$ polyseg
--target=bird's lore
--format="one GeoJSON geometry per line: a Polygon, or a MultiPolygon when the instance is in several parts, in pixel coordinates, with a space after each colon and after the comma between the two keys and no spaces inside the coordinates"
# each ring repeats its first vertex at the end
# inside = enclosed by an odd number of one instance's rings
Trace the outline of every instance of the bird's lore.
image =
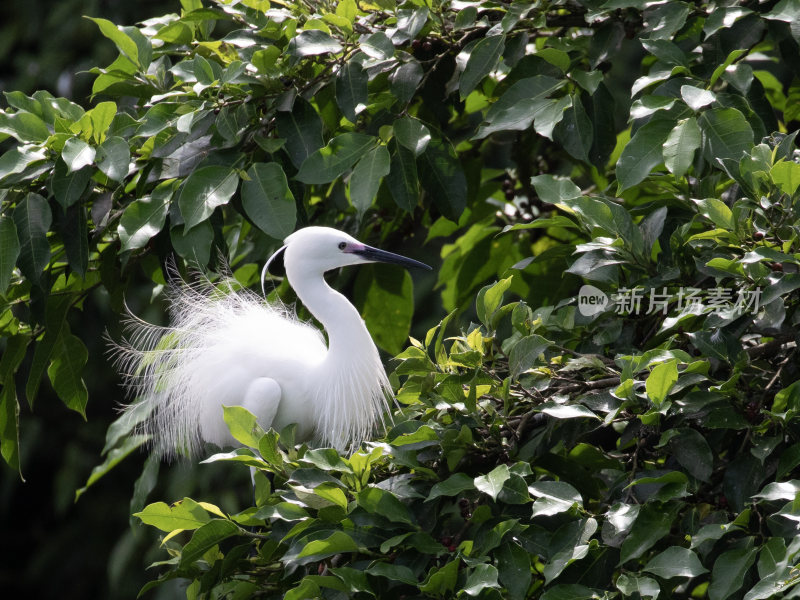
{"type": "Polygon", "coordinates": [[[232,282],[173,285],[170,291],[170,326],[162,327],[149,324],[131,316],[128,322],[129,339],[118,347],[118,365],[136,402],[127,410],[140,414],[141,407],[149,414],[142,426],[156,452],[167,457],[198,454],[206,442],[223,447],[235,443],[223,419],[223,406],[241,405],[255,415],[263,429],[297,425],[297,441],[313,439],[341,450],[361,444],[380,420],[391,391],[379,354],[359,313],[345,297],[327,284],[323,273],[341,267],[380,261],[408,267],[430,267],[411,259],[363,244],[341,231],[323,227],[308,227],[291,234],[267,265],[282,257],[287,279],[301,301],[327,331],[328,344],[320,331],[297,318],[293,310],[279,303],[271,303],[251,291],[236,289],[232,282]]]}

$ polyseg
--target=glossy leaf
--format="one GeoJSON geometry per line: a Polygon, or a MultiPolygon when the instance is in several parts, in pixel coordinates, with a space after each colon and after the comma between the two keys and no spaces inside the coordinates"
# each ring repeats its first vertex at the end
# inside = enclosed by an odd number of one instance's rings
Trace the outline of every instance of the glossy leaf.
{"type": "Polygon", "coordinates": [[[96,154],[95,148],[79,138],[74,137],[67,140],[62,151],[62,158],[67,166],[70,173],[81,169],[86,166],[90,165],[94,162],[96,154]]]}
{"type": "Polygon", "coordinates": [[[344,133],[334,138],[324,147],[311,154],[303,163],[296,177],[300,181],[310,184],[328,183],[345,173],[349,169],[376,144],[376,140],[371,136],[359,133],[344,133]]]}
{"type": "Polygon", "coordinates": [[[354,168],[350,178],[350,198],[359,215],[363,215],[372,204],[374,199],[377,195],[383,177],[390,173],[390,156],[386,146],[380,145],[369,151],[359,159],[354,168]]]}
{"type": "Polygon", "coordinates": [[[29,193],[17,206],[13,213],[19,244],[19,253],[18,264],[25,277],[31,281],[39,284],[42,279],[42,275],[50,260],[50,246],[46,236],[52,222],[52,216],[50,208],[46,200],[41,196],[35,193],[29,193]]]}
{"type": "Polygon", "coordinates": [[[394,123],[393,128],[395,137],[399,144],[404,147],[413,152],[414,156],[418,156],[424,152],[428,145],[431,139],[431,134],[429,129],[419,120],[409,117],[403,117],[394,123]]]}
{"type": "Polygon", "coordinates": [[[247,179],[243,180],[241,192],[242,205],[248,217],[255,223],[258,228],[271,237],[282,240],[294,231],[296,220],[296,206],[294,197],[290,189],[284,171],[278,163],[254,163],[247,171],[247,179]]]}
{"type": "Polygon", "coordinates": [[[6,216],[0,216],[0,294],[4,294],[10,282],[20,251],[20,245],[14,220],[10,217],[6,216]]]}
{"type": "Polygon", "coordinates": [[[346,118],[353,123],[357,122],[358,114],[366,109],[368,93],[367,87],[368,77],[360,62],[350,60],[342,67],[336,78],[336,98],[338,106],[346,118]]]}
{"type": "Polygon", "coordinates": [[[694,116],[679,122],[670,132],[663,145],[663,154],[665,167],[678,178],[684,176],[692,164],[696,150],[700,147],[702,139],[700,129],[694,116]]]}
{"type": "Polygon", "coordinates": [[[622,152],[616,166],[616,173],[619,193],[641,182],[650,174],[653,169],[664,161],[662,147],[669,136],[674,126],[674,122],[668,119],[655,120],[654,119],[638,129],[622,152]]]}
{"type": "Polygon", "coordinates": [[[153,191],[151,195],[132,202],[125,210],[122,216],[117,230],[123,250],[133,250],[144,247],[149,241],[163,229],[169,208],[169,203],[179,184],[176,180],[168,180],[158,185],[153,191]]]}
{"type": "Polygon", "coordinates": [[[278,112],[275,118],[278,135],[286,141],[286,148],[292,164],[299,169],[308,157],[323,146],[322,131],[322,122],[316,110],[306,101],[301,98],[296,98],[290,112],[278,112]]]}
{"type": "Polygon", "coordinates": [[[744,153],[749,152],[753,145],[754,137],[752,128],[743,114],[735,108],[719,108],[705,111],[698,119],[699,126],[704,135],[704,154],[707,160],[717,165],[717,159],[730,158],[739,161],[744,153]]]}
{"type": "Polygon", "coordinates": [[[507,465],[499,465],[485,475],[474,478],[474,485],[478,490],[487,494],[494,500],[502,489],[506,481],[510,478],[510,474],[507,465]]]}
{"type": "Polygon", "coordinates": [[[178,200],[178,205],[184,220],[184,233],[188,233],[191,229],[208,218],[216,207],[227,204],[237,189],[239,181],[237,173],[229,167],[217,166],[208,166],[197,169],[187,178],[182,187],[178,200]]]}
{"type": "Polygon", "coordinates": [[[672,546],[657,555],[647,562],[643,570],[665,579],[676,577],[686,577],[691,578],[696,577],[709,571],[701,563],[697,556],[693,551],[677,546],[672,546]]]}
{"type": "Polygon", "coordinates": [[[493,71],[497,65],[504,47],[505,36],[501,35],[486,36],[477,42],[471,51],[465,67],[459,79],[459,89],[461,97],[465,98],[477,87],[481,80],[493,71]]]}

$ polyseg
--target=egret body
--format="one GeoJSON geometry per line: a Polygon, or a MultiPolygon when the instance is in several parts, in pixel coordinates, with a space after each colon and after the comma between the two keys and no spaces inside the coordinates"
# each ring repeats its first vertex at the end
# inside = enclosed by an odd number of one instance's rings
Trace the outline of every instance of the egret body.
{"type": "Polygon", "coordinates": [[[198,286],[181,285],[171,289],[170,326],[157,327],[134,318],[129,325],[131,342],[120,348],[120,364],[130,388],[151,409],[142,429],[150,435],[155,452],[170,457],[179,454],[196,454],[205,442],[222,446],[235,444],[223,419],[223,406],[241,405],[255,415],[261,427],[279,429],[296,422],[298,441],[314,439],[342,450],[364,441],[379,420],[391,391],[379,354],[358,311],[343,295],[328,286],[323,273],[336,268],[372,262],[387,262],[409,267],[431,268],[411,259],[364,245],[345,233],[325,227],[308,227],[291,234],[266,266],[282,253],[287,278],[300,300],[326,330],[328,342],[313,325],[300,321],[287,306],[269,303],[249,290],[221,292],[210,284],[198,286]]]}

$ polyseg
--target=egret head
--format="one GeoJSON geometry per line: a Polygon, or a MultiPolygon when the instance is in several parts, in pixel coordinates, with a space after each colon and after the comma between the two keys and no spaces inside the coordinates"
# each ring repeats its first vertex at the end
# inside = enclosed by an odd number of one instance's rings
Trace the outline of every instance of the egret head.
{"type": "Polygon", "coordinates": [[[365,245],[346,233],[332,228],[314,226],[301,229],[293,233],[285,239],[285,245],[270,258],[265,269],[274,274],[273,267],[282,260],[286,273],[321,274],[340,267],[375,262],[385,262],[403,266],[430,269],[428,265],[402,256],[365,245]]]}

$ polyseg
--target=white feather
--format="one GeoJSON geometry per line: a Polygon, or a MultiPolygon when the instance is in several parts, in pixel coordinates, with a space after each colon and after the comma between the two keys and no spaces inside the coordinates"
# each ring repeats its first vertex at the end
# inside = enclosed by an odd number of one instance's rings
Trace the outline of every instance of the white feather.
{"type": "Polygon", "coordinates": [[[288,278],[301,299],[327,330],[329,345],[316,327],[298,319],[291,309],[279,303],[271,303],[227,279],[216,285],[206,280],[190,285],[182,282],[169,288],[170,324],[164,328],[149,324],[130,314],[126,323],[129,339],[117,348],[117,366],[123,374],[131,394],[150,405],[150,415],[142,426],[143,433],[150,434],[154,451],[163,456],[197,455],[207,441],[223,447],[234,443],[223,420],[222,405],[240,405],[254,381],[273,380],[281,387],[277,412],[271,412],[268,405],[248,407],[259,419],[261,427],[279,429],[296,422],[298,441],[314,439],[319,443],[344,450],[358,445],[370,435],[384,413],[391,390],[377,350],[358,312],[342,295],[328,287],[322,274],[333,267],[369,261],[339,253],[332,262],[331,251],[343,239],[362,246],[344,233],[320,228],[309,228],[288,238],[285,257],[288,278]]]}

